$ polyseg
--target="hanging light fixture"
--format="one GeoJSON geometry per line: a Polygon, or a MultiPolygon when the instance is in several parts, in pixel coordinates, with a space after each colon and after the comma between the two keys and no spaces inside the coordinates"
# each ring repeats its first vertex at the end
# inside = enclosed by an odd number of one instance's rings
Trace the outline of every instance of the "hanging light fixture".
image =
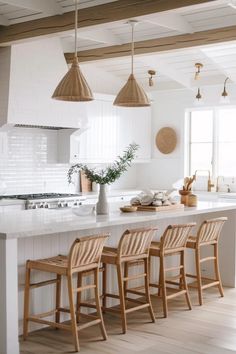
{"type": "Polygon", "coordinates": [[[198,101],[202,99],[202,95],[201,94],[200,89],[199,87],[197,93],[196,98],[198,101]]]}
{"type": "Polygon", "coordinates": [[[150,106],[150,102],[145,92],[141,86],[139,85],[134,76],[133,64],[134,60],[134,27],[136,23],[137,25],[137,21],[131,19],[128,23],[131,25],[132,29],[132,37],[131,54],[132,52],[131,59],[131,73],[126,84],[125,85],[120,91],[115,99],[113,103],[115,106],[132,107],[141,107],[150,106]]]}
{"type": "Polygon", "coordinates": [[[77,34],[78,12],[78,0],[75,0],[75,49],[74,56],[71,68],[69,69],[67,73],[62,79],[56,88],[52,96],[53,100],[54,99],[65,101],[90,101],[94,99],[92,92],[87,82],[80,69],[77,56],[77,34]]]}
{"type": "Polygon", "coordinates": [[[198,88],[196,96],[195,95],[194,105],[198,106],[203,104],[204,102],[203,97],[201,93],[200,88],[198,88]]]}
{"type": "Polygon", "coordinates": [[[149,85],[150,87],[154,86],[153,76],[157,75],[156,74],[156,71],[154,70],[148,70],[148,74],[150,75],[149,80],[149,85]]]}
{"type": "Polygon", "coordinates": [[[203,69],[203,64],[199,63],[196,63],[195,66],[197,70],[196,69],[194,80],[196,80],[200,79],[200,74],[202,67],[203,69]]]}
{"type": "Polygon", "coordinates": [[[223,91],[221,95],[221,103],[230,103],[229,96],[228,97],[228,92],[226,90],[226,86],[227,82],[229,79],[229,77],[227,77],[224,82],[224,86],[223,91]]]}

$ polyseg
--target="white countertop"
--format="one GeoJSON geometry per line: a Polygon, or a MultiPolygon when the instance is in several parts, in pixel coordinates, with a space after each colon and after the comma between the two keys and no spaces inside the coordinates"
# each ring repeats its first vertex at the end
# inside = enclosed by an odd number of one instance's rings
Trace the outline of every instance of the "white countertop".
{"type": "Polygon", "coordinates": [[[117,212],[113,212],[106,216],[98,216],[94,215],[86,216],[78,216],[73,213],[72,209],[46,209],[26,210],[0,213],[0,237],[5,239],[30,237],[40,235],[83,230],[121,225],[133,224],[134,223],[151,221],[169,218],[173,218],[214,212],[231,210],[236,209],[236,203],[210,201],[208,202],[199,202],[198,207],[194,208],[186,208],[183,210],[174,211],[152,212],[121,213],[119,210],[119,206],[117,206],[117,212]]]}
{"type": "Polygon", "coordinates": [[[0,207],[2,206],[17,205],[21,205],[25,204],[25,201],[23,200],[15,199],[11,199],[3,198],[1,199],[0,200],[0,207]]]}

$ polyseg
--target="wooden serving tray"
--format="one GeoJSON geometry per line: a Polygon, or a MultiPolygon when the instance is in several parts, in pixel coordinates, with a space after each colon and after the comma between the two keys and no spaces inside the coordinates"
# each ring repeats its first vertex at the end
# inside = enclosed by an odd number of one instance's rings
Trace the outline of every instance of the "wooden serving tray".
{"type": "Polygon", "coordinates": [[[157,212],[161,211],[178,210],[184,209],[184,205],[182,204],[172,204],[174,205],[164,206],[143,206],[141,205],[137,206],[137,211],[155,211],[157,212]]]}

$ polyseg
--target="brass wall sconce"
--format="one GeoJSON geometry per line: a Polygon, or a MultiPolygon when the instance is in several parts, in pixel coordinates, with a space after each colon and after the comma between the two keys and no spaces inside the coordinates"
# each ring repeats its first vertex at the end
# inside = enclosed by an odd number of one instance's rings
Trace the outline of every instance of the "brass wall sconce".
{"type": "Polygon", "coordinates": [[[203,69],[203,64],[199,63],[196,63],[195,66],[197,70],[196,69],[194,80],[196,80],[200,79],[200,74],[202,67],[203,69]]]}
{"type": "Polygon", "coordinates": [[[197,95],[196,94],[196,98],[199,102],[202,98],[202,94],[201,96],[200,88],[198,88],[197,95]]]}
{"type": "Polygon", "coordinates": [[[228,91],[227,93],[226,86],[227,82],[229,79],[229,77],[227,77],[224,82],[224,86],[223,91],[221,95],[223,99],[223,100],[227,100],[228,101],[229,100],[228,95],[228,91]]]}
{"type": "Polygon", "coordinates": [[[150,75],[149,80],[149,85],[150,87],[154,86],[153,76],[157,75],[156,74],[156,71],[154,70],[148,70],[148,74],[150,75]]]}

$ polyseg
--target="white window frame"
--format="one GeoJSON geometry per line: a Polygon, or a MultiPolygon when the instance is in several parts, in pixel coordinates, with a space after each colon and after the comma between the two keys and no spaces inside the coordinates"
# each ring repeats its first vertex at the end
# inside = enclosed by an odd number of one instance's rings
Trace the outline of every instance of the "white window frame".
{"type": "Polygon", "coordinates": [[[218,144],[218,140],[219,118],[219,110],[222,109],[226,110],[227,109],[236,109],[236,105],[229,105],[225,106],[222,105],[213,107],[211,106],[197,107],[191,108],[186,110],[185,119],[185,157],[184,155],[185,163],[185,175],[191,175],[191,148],[190,150],[191,142],[191,113],[194,111],[202,111],[211,110],[213,113],[213,130],[212,135],[213,133],[212,146],[212,159],[211,163],[212,167],[212,177],[215,178],[219,175],[218,170],[219,151],[218,144]]]}

